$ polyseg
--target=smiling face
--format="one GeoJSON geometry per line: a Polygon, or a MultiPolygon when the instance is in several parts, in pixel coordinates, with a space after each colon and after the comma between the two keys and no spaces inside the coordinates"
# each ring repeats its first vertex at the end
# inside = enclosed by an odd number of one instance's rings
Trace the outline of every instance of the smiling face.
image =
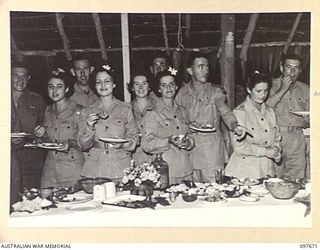
{"type": "Polygon", "coordinates": [[[178,87],[173,76],[164,76],[159,79],[159,92],[160,92],[162,97],[165,98],[169,99],[173,99],[176,93],[178,87]]]}
{"type": "Polygon", "coordinates": [[[53,102],[58,102],[66,98],[65,97],[65,96],[68,91],[68,87],[67,89],[66,86],[63,80],[59,78],[50,78],[48,82],[48,94],[50,98],[53,102]]]}
{"type": "Polygon", "coordinates": [[[135,76],[133,79],[133,91],[135,94],[137,98],[144,98],[148,96],[149,90],[149,84],[147,80],[146,76],[141,75],[139,76],[135,76]]]}
{"type": "Polygon", "coordinates": [[[259,82],[261,83],[257,83],[251,90],[248,89],[249,94],[252,101],[258,104],[260,104],[264,103],[268,95],[269,90],[267,82],[259,82]]]}
{"type": "Polygon", "coordinates": [[[193,81],[193,82],[202,83],[206,83],[209,75],[209,64],[207,59],[202,57],[198,58],[196,58],[191,66],[187,70],[189,74],[190,74],[193,81]]]}
{"type": "Polygon", "coordinates": [[[289,76],[291,79],[293,84],[297,80],[302,70],[301,62],[299,60],[295,59],[287,59],[284,64],[281,64],[280,66],[280,70],[284,77],[289,76]]]}
{"type": "Polygon", "coordinates": [[[112,95],[113,91],[113,89],[115,86],[112,76],[107,73],[108,72],[103,71],[102,72],[98,72],[96,75],[96,84],[95,86],[98,94],[102,97],[112,95]]]}
{"type": "Polygon", "coordinates": [[[12,67],[11,78],[11,86],[13,90],[19,92],[23,92],[27,85],[30,79],[30,76],[27,69],[23,67],[14,67],[13,69],[12,67]]]}
{"type": "Polygon", "coordinates": [[[84,86],[89,85],[90,75],[93,69],[90,65],[90,62],[86,59],[82,60],[80,60],[74,61],[73,65],[74,65],[72,72],[72,73],[76,78],[78,83],[84,86]]]}

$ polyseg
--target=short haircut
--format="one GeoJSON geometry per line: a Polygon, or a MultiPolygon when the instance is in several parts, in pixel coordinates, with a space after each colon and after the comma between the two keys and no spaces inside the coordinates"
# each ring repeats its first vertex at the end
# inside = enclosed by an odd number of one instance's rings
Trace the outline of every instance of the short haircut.
{"type": "Polygon", "coordinates": [[[11,69],[16,68],[25,68],[29,73],[29,67],[28,67],[26,62],[24,61],[20,61],[18,62],[13,62],[11,65],[11,69]]]}
{"type": "Polygon", "coordinates": [[[252,73],[250,77],[249,75],[247,82],[246,83],[246,87],[250,90],[251,90],[259,83],[266,82],[268,85],[268,89],[272,88],[271,87],[271,79],[268,75],[264,73],[260,73],[259,71],[256,71],[252,73]]]}
{"type": "Polygon", "coordinates": [[[64,83],[65,87],[69,89],[68,94],[67,92],[66,97],[70,97],[72,94],[74,90],[72,82],[72,78],[71,77],[65,70],[61,68],[59,68],[52,70],[49,74],[47,80],[47,85],[49,81],[49,80],[53,78],[57,79],[61,79],[64,83]]]}
{"type": "Polygon", "coordinates": [[[156,77],[155,82],[156,91],[157,90],[161,89],[160,88],[160,81],[162,77],[168,76],[172,76],[175,80],[177,86],[179,86],[177,82],[177,76],[172,74],[170,71],[166,70],[166,71],[159,72],[156,77]]]}
{"type": "Polygon", "coordinates": [[[284,65],[287,59],[288,60],[296,60],[300,61],[301,67],[302,65],[302,59],[299,55],[293,54],[283,54],[281,57],[281,64],[284,65]]]}
{"type": "Polygon", "coordinates": [[[193,51],[189,56],[187,62],[187,68],[191,67],[195,60],[196,59],[200,58],[204,58],[208,60],[207,56],[204,54],[198,51],[193,51]]]}
{"type": "Polygon", "coordinates": [[[158,51],[154,53],[153,53],[151,57],[150,64],[151,65],[153,63],[154,59],[159,58],[164,58],[166,60],[167,64],[170,64],[170,60],[168,54],[167,56],[166,52],[162,51],[158,51]]]}
{"type": "Polygon", "coordinates": [[[130,94],[134,94],[133,89],[132,91],[134,83],[133,81],[136,76],[145,76],[149,84],[150,87],[149,76],[149,74],[144,71],[137,71],[132,74],[131,79],[128,85],[128,90],[130,94]]]}
{"type": "Polygon", "coordinates": [[[82,61],[87,60],[91,66],[91,63],[89,57],[85,54],[77,54],[72,60],[72,62],[78,61],[82,61]]]}

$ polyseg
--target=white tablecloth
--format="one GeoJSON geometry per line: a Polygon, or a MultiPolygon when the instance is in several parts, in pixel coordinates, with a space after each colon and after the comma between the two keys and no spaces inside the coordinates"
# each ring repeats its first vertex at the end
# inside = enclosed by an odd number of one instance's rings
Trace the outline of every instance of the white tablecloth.
{"type": "MultiPolygon", "coordinates": [[[[293,199],[287,200],[275,199],[269,194],[257,202],[247,202],[241,201],[237,198],[230,199],[225,203],[217,203],[198,201],[188,203],[183,201],[180,196],[172,205],[166,207],[159,205],[153,210],[149,208],[137,209],[132,209],[113,206],[103,205],[102,209],[96,211],[76,212],[71,212],[66,210],[66,206],[60,206],[57,208],[51,209],[41,214],[19,215],[11,215],[9,219],[9,227],[17,227],[21,228],[30,227],[277,227],[300,228],[311,228],[312,224],[311,214],[304,217],[306,206],[300,203],[295,203],[293,199]]],[[[98,201],[91,200],[90,203],[94,203],[98,201]]]]}

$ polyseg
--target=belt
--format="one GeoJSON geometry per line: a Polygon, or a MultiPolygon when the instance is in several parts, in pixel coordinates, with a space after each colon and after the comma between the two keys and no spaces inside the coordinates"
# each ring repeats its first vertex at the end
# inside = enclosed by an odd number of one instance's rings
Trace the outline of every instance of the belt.
{"type": "Polygon", "coordinates": [[[286,132],[291,131],[298,131],[303,129],[303,127],[293,126],[284,126],[286,127],[282,126],[280,127],[280,131],[286,132]]]}

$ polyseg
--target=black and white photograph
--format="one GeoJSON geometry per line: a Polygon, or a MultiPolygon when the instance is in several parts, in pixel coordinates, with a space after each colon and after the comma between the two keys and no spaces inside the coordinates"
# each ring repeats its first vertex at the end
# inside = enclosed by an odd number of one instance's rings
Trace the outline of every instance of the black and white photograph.
{"type": "Polygon", "coordinates": [[[66,11],[13,8],[8,13],[9,36],[8,73],[9,160],[8,165],[8,195],[6,215],[8,227],[16,230],[67,228],[97,229],[145,228],[168,228],[273,229],[278,232],[284,229],[300,230],[313,229],[314,207],[311,203],[312,186],[314,179],[310,154],[312,75],[315,66],[311,63],[313,47],[312,38],[313,12],[303,8],[292,11],[184,11],[110,11],[101,8],[96,11],[66,11]]]}

